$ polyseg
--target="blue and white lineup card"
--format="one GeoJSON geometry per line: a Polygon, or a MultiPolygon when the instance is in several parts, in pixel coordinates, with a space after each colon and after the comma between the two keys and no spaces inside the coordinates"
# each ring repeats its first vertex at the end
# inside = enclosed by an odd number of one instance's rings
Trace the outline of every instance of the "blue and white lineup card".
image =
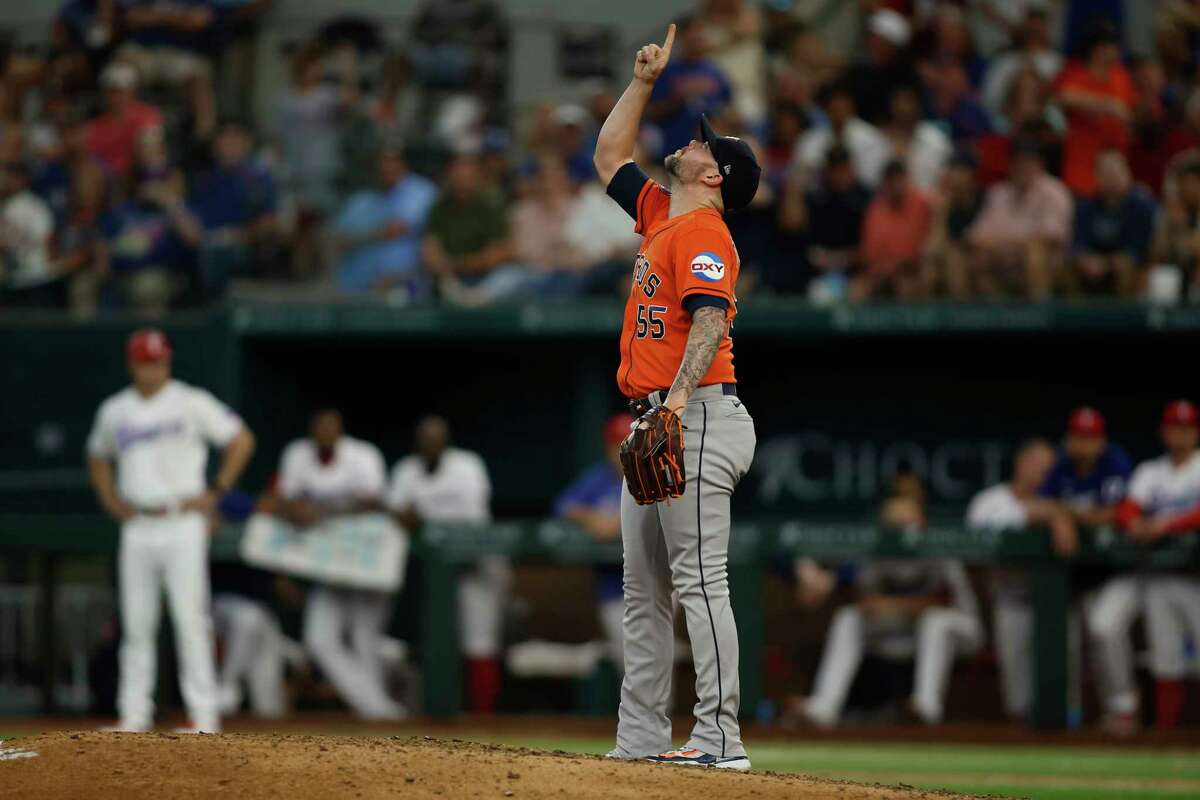
{"type": "Polygon", "coordinates": [[[306,529],[299,529],[280,517],[259,513],[249,517],[240,545],[240,556],[250,565],[323,583],[351,588],[391,592],[399,590],[403,583],[409,550],[409,536],[388,515],[377,513],[352,515],[332,518],[306,529]]]}

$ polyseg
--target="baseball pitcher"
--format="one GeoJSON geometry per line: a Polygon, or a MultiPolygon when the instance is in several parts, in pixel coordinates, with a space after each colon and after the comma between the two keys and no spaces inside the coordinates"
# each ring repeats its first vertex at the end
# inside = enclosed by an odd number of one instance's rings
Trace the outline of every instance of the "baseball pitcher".
{"type": "Polygon", "coordinates": [[[133,384],[102,403],[87,443],[89,476],[102,507],[122,525],[117,564],[122,640],[119,656],[118,731],[147,732],[153,725],[157,638],[162,594],[165,590],[175,632],[181,671],[181,688],[191,720],[186,732],[218,732],[220,728],[214,661],[208,565],[209,519],[222,495],[233,488],[254,450],[254,438],[238,416],[209,393],[171,378],[171,346],[161,330],[147,329],[135,332],[127,342],[127,360],[133,384]],[[213,483],[205,485],[208,444],[223,448],[222,461],[213,483]]]}
{"type": "Polygon", "coordinates": [[[760,169],[749,146],[736,138],[718,136],[702,118],[700,137],[665,158],[669,187],[652,182],[632,160],[640,122],[654,84],[668,62],[675,35],[672,24],[662,45],[643,46],[635,59],[634,76],[599,133],[594,162],[608,193],[635,221],[635,230],[644,237],[635,261],[620,342],[618,384],[638,419],[621,449],[626,488],[621,505],[625,608],[624,616],[625,664],[614,757],[739,769],[750,767],[739,729],[738,639],[729,596],[726,570],[731,493],[751,465],[755,444],[754,422],[736,393],[730,329],[737,310],[735,291],[740,261],[722,214],[747,206],[757,191],[760,169]],[[672,589],[685,611],[697,677],[696,724],[684,748],[672,751],[668,709],[673,658],[672,589]]]}

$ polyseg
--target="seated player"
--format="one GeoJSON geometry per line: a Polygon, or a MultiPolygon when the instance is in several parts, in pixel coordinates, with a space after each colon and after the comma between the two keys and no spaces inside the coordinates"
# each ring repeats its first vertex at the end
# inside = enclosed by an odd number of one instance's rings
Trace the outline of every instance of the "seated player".
{"type": "MultiPolygon", "coordinates": [[[[1055,552],[1064,556],[1072,555],[1078,544],[1077,529],[1069,514],[1055,503],[1038,494],[1055,462],[1055,452],[1045,440],[1035,439],[1024,443],[1016,453],[1011,481],[986,488],[973,498],[967,510],[966,523],[970,528],[993,530],[1019,530],[1034,525],[1050,525],[1055,552]]],[[[1024,720],[1031,710],[1033,695],[1033,646],[1034,610],[1028,576],[1025,572],[1001,567],[991,569],[993,604],[994,645],[1001,675],[1005,709],[1011,720],[1024,720]]],[[[1079,631],[1077,623],[1071,628],[1073,635],[1079,631]]],[[[1072,646],[1078,650],[1078,643],[1073,636],[1072,646]]]]}
{"type": "MultiPolygon", "coordinates": [[[[593,465],[562,492],[555,503],[555,515],[578,525],[598,541],[617,541],[621,534],[620,503],[623,485],[619,446],[629,432],[633,419],[630,414],[617,414],[607,419],[603,431],[606,459],[593,465]]],[[[610,658],[617,669],[623,671],[622,619],[624,611],[622,569],[620,565],[604,565],[596,568],[596,588],[599,622],[609,645],[610,658]]]]}
{"type": "MultiPolygon", "coordinates": [[[[927,725],[942,722],[945,696],[955,656],[974,654],[984,642],[984,631],[976,599],[962,563],[951,560],[924,559],[903,561],[876,561],[860,566],[854,579],[857,600],[835,611],[814,683],[813,693],[796,708],[809,722],[825,728],[837,725],[852,684],[867,650],[890,660],[915,660],[914,684],[908,710],[927,725]]],[[[882,510],[880,523],[888,527],[921,530],[926,523],[919,483],[913,476],[900,475],[882,510]]]]}
{"type": "MultiPolygon", "coordinates": [[[[1167,453],[1137,466],[1130,483],[1129,493],[1118,512],[1118,524],[1136,541],[1149,545],[1170,537],[1200,530],[1200,454],[1196,451],[1200,438],[1200,415],[1195,405],[1185,399],[1168,404],[1163,413],[1161,435],[1167,453]]],[[[1189,636],[1193,647],[1200,646],[1200,579],[1193,573],[1158,573],[1145,576],[1146,626],[1151,655],[1151,669],[1156,681],[1156,725],[1161,728],[1173,728],[1179,724],[1184,703],[1183,680],[1187,672],[1185,649],[1189,636]]]]}

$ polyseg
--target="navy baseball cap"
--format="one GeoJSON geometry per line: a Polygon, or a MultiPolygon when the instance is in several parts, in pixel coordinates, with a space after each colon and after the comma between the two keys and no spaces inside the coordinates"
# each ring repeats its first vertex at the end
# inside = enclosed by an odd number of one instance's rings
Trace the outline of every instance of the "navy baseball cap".
{"type": "Polygon", "coordinates": [[[716,161],[723,178],[720,188],[725,211],[737,210],[747,207],[756,194],[761,174],[761,169],[751,149],[747,143],[735,137],[719,136],[715,133],[706,117],[702,115],[700,119],[701,137],[716,161]]]}

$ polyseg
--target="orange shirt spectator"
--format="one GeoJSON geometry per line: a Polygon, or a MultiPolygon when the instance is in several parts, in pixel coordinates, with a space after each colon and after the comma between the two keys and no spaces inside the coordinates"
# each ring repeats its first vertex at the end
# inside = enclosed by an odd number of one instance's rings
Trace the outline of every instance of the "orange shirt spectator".
{"type": "Polygon", "coordinates": [[[84,134],[84,146],[87,152],[99,160],[109,175],[124,178],[131,174],[137,144],[142,134],[149,129],[159,127],[163,124],[162,116],[156,108],[138,100],[136,95],[137,73],[130,65],[115,62],[105,69],[100,78],[105,94],[105,111],[87,124],[84,134]]]}
{"type": "Polygon", "coordinates": [[[929,232],[931,220],[931,205],[927,196],[911,185],[902,166],[894,162],[887,167],[880,191],[868,207],[864,221],[861,253],[866,274],[882,279],[891,279],[906,265],[913,265],[918,261],[929,232]]]}
{"type": "Polygon", "coordinates": [[[1124,152],[1130,143],[1130,124],[1135,103],[1135,92],[1130,74],[1120,63],[1120,46],[1114,35],[1102,30],[1092,36],[1086,47],[1086,60],[1070,62],[1054,83],[1057,98],[1067,115],[1068,125],[1062,166],[1063,180],[1075,194],[1089,196],[1096,191],[1095,172],[1096,157],[1104,150],[1115,149],[1124,152]]]}

